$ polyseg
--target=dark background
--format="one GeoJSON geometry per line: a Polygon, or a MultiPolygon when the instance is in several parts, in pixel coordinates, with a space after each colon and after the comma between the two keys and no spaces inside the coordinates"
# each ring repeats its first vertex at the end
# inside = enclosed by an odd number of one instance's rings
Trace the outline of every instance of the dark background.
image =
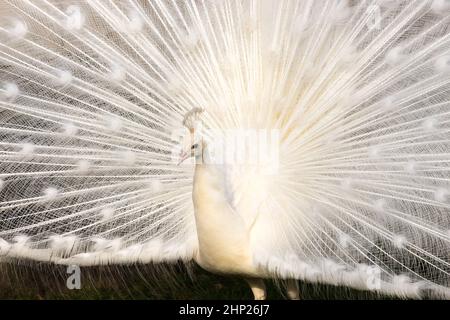
{"type": "MultiPolygon", "coordinates": [[[[30,299],[34,300],[61,299],[86,299],[90,300],[107,299],[165,299],[188,300],[197,299],[220,300],[226,299],[241,300],[253,300],[253,295],[246,282],[238,277],[220,276],[209,273],[194,265],[144,265],[81,267],[81,290],[69,290],[66,285],[68,275],[66,266],[54,265],[32,262],[0,263],[0,299],[30,299]]],[[[339,299],[343,300],[368,299],[391,299],[391,297],[381,296],[373,292],[361,291],[348,288],[300,282],[301,299],[307,300],[316,299],[339,299]]],[[[281,285],[272,281],[265,281],[268,288],[268,299],[285,299],[281,285]]]]}

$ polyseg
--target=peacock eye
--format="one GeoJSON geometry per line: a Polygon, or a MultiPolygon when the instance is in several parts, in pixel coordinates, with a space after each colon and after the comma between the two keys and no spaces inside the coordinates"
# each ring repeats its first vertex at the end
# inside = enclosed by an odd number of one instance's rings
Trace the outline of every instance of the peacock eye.
{"type": "Polygon", "coordinates": [[[198,144],[195,144],[191,146],[191,148],[192,150],[198,147],[198,144]]]}

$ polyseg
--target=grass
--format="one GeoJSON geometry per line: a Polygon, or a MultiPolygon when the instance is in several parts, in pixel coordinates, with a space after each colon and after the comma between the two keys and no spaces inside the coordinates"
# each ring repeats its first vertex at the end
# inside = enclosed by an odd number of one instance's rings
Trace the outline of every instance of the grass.
{"type": "MultiPolygon", "coordinates": [[[[253,298],[250,290],[245,281],[239,278],[214,275],[207,272],[196,266],[168,265],[105,266],[84,268],[81,269],[81,290],[69,290],[65,284],[68,276],[66,267],[39,263],[1,263],[0,268],[0,299],[23,299],[38,300],[81,299],[86,300],[109,299],[158,299],[193,300],[216,299],[248,300],[253,298]]],[[[354,290],[348,288],[306,283],[300,282],[301,299],[353,299],[381,299],[386,298],[373,293],[354,290]]],[[[285,299],[276,284],[268,280],[268,299],[285,299]]]]}

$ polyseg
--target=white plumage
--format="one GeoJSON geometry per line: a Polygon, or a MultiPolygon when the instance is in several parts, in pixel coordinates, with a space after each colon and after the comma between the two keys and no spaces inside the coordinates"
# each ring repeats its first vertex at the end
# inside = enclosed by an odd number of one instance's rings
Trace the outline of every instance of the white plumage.
{"type": "MultiPolygon", "coordinates": [[[[0,5],[0,253],[2,260],[24,259],[83,265],[194,260],[209,271],[245,276],[258,299],[266,298],[262,278],[297,279],[331,283],[407,297],[450,298],[450,79],[450,2],[445,0],[282,1],[258,0],[239,1],[179,0],[125,1],[6,1],[0,5]],[[181,140],[183,160],[192,155],[196,159],[177,166],[181,140]],[[233,144],[222,146],[222,138],[238,133],[233,144]],[[243,152],[244,158],[233,157],[237,149],[243,152]]],[[[288,297],[298,297],[296,282],[289,281],[288,297]]]]}

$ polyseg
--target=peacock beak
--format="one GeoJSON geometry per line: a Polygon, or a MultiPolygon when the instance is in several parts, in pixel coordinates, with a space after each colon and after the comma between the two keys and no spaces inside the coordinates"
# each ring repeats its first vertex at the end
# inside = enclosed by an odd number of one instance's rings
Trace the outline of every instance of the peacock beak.
{"type": "Polygon", "coordinates": [[[184,161],[190,157],[190,153],[189,153],[185,151],[181,151],[178,164],[176,165],[179,165],[184,162],[184,161]]]}

